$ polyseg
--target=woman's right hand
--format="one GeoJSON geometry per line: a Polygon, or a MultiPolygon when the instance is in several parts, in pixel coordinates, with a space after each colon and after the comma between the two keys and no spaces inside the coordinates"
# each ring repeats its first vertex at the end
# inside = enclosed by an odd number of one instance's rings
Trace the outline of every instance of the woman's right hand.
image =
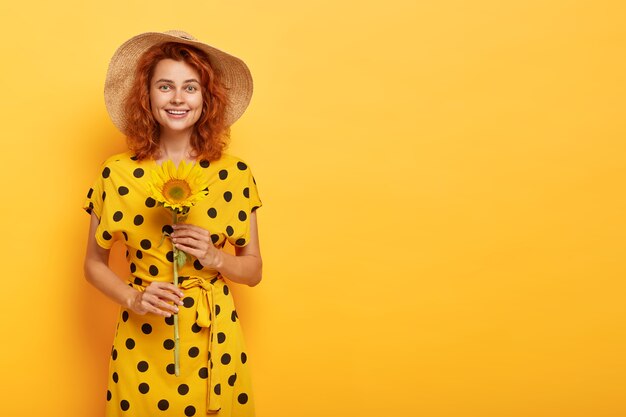
{"type": "Polygon", "coordinates": [[[167,317],[178,312],[178,307],[183,305],[182,299],[183,295],[182,291],[172,283],[162,282],[151,282],[144,291],[139,291],[135,296],[131,305],[131,309],[136,313],[142,315],[147,313],[151,313],[167,317]]]}

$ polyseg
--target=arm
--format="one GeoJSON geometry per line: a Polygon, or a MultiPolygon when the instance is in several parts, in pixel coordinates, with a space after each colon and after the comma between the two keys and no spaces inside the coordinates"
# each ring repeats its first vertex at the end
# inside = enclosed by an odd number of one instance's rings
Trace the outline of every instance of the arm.
{"type": "Polygon", "coordinates": [[[178,309],[164,300],[169,300],[181,305],[182,292],[170,283],[151,283],[145,292],[141,292],[125,284],[108,266],[110,250],[100,247],[95,238],[95,234],[99,221],[96,215],[92,212],[88,238],[87,249],[84,264],[84,270],[85,278],[100,291],[117,303],[139,314],[150,312],[168,317],[178,309]],[[179,294],[177,297],[174,293],[179,294]]]}
{"type": "Polygon", "coordinates": [[[262,261],[258,233],[256,210],[250,214],[250,234],[249,241],[246,246],[240,247],[235,246],[235,255],[231,255],[215,247],[210,240],[210,233],[206,230],[194,225],[182,223],[173,225],[175,231],[172,236],[177,248],[195,256],[203,266],[219,271],[222,275],[234,282],[254,286],[262,280],[262,261]]]}

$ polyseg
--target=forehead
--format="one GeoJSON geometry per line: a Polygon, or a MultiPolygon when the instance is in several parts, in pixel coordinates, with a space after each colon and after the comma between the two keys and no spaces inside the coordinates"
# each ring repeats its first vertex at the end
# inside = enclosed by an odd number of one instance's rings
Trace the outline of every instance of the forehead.
{"type": "Polygon", "coordinates": [[[200,79],[199,73],[190,65],[183,61],[178,61],[170,59],[163,59],[158,62],[155,67],[152,79],[157,82],[160,79],[166,79],[180,82],[191,79],[195,79],[199,81],[200,79]]]}

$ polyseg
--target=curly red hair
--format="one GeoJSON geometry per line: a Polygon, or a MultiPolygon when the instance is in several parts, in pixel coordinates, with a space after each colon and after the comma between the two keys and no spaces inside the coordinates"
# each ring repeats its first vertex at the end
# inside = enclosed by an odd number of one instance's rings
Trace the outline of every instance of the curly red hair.
{"type": "Polygon", "coordinates": [[[129,149],[135,153],[135,159],[140,160],[159,156],[160,152],[159,142],[160,126],[153,117],[150,101],[150,82],[153,76],[156,65],[162,59],[172,59],[178,61],[183,61],[199,72],[202,91],[203,103],[202,113],[195,125],[191,136],[190,143],[197,156],[198,160],[205,159],[211,161],[219,159],[226,147],[229,136],[229,129],[225,122],[225,111],[228,104],[228,97],[227,90],[220,80],[220,75],[210,64],[208,56],[201,50],[192,46],[175,42],[166,42],[152,47],[143,54],[137,63],[134,82],[124,103],[127,120],[127,144],[129,149]]]}

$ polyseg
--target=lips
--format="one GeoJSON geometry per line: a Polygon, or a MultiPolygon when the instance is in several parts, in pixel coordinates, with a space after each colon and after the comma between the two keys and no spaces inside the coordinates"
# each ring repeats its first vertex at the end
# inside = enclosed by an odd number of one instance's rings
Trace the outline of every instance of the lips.
{"type": "Polygon", "coordinates": [[[172,110],[166,109],[166,112],[170,114],[177,115],[182,115],[186,114],[189,110],[172,110]]]}

